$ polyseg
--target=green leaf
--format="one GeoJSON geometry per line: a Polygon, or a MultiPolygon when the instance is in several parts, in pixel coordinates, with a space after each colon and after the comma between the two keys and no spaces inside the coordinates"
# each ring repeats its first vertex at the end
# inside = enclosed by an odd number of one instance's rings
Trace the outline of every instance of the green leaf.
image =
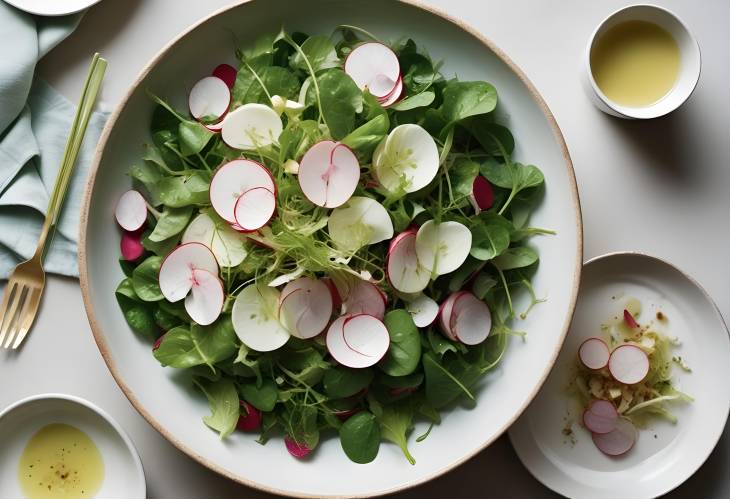
{"type": "Polygon", "coordinates": [[[117,301],[127,323],[134,332],[143,336],[148,339],[155,340],[159,333],[159,329],[155,323],[152,308],[147,304],[141,301],[135,293],[131,278],[125,278],[119,285],[116,290],[115,294],[117,301]]]}
{"type": "Polygon", "coordinates": [[[153,315],[154,321],[157,326],[164,331],[170,330],[179,325],[181,325],[181,321],[179,318],[163,309],[158,307],[154,309],[153,315]]]}
{"type": "MultiPolygon", "coordinates": [[[[328,69],[318,76],[321,103],[323,116],[332,136],[336,140],[340,140],[349,134],[354,128],[356,114],[363,110],[363,97],[362,93],[353,80],[340,69],[328,69]]],[[[312,84],[309,89],[314,89],[312,84]]]]}
{"type": "Polygon", "coordinates": [[[497,280],[486,272],[480,272],[476,277],[472,286],[472,291],[478,298],[483,300],[487,295],[487,293],[497,285],[497,280]]]}
{"type": "Polygon", "coordinates": [[[456,360],[448,366],[441,364],[431,353],[425,353],[423,357],[423,366],[425,375],[426,397],[429,403],[435,408],[442,408],[455,400],[464,394],[473,401],[475,399],[469,389],[481,374],[479,368],[464,362],[457,357],[452,357],[456,360]]]}
{"type": "Polygon", "coordinates": [[[372,152],[375,148],[387,135],[389,130],[390,124],[387,114],[381,114],[362,125],[343,138],[341,142],[357,152],[368,153],[372,152]]]}
{"type": "Polygon", "coordinates": [[[373,461],[377,456],[379,450],[381,434],[379,426],[374,415],[370,412],[362,411],[348,418],[339,430],[340,440],[343,450],[350,460],[359,464],[365,464],[373,461]]]}
{"type": "Polygon", "coordinates": [[[415,464],[415,460],[408,450],[407,441],[407,436],[412,428],[413,410],[411,403],[407,399],[391,404],[382,407],[380,414],[375,414],[380,425],[382,437],[386,440],[390,441],[398,445],[408,460],[411,465],[415,464]]]}
{"type": "Polygon", "coordinates": [[[444,336],[434,331],[433,328],[430,328],[427,333],[427,337],[429,345],[432,351],[440,357],[442,357],[447,351],[456,352],[458,351],[454,343],[445,338],[444,336]]]}
{"type": "Polygon", "coordinates": [[[495,88],[491,84],[481,81],[469,82],[451,81],[445,87],[443,93],[443,103],[441,109],[442,114],[448,123],[454,123],[472,116],[488,113],[495,109],[497,102],[497,93],[495,88]]]}
{"type": "Polygon", "coordinates": [[[431,91],[427,91],[408,97],[400,101],[391,108],[400,111],[405,111],[428,106],[432,104],[435,98],[435,93],[431,91]]]}
{"type": "Polygon", "coordinates": [[[164,336],[159,346],[154,352],[155,358],[164,366],[169,366],[175,368],[187,368],[204,364],[212,367],[217,363],[233,356],[238,350],[237,340],[230,317],[226,315],[221,317],[213,324],[209,326],[199,326],[193,323],[190,327],[182,326],[169,330],[164,336]]]}
{"type": "Polygon", "coordinates": [[[509,155],[513,152],[515,145],[515,141],[513,136],[509,129],[501,125],[480,119],[471,119],[468,124],[467,127],[471,133],[477,140],[483,149],[489,154],[496,156],[502,156],[509,155]]]}
{"type": "Polygon", "coordinates": [[[303,445],[312,450],[319,444],[319,429],[317,423],[317,409],[313,406],[300,406],[298,405],[288,409],[284,416],[284,422],[285,428],[289,436],[298,444],[303,445]]]}
{"type": "Polygon", "coordinates": [[[193,205],[209,204],[209,179],[201,172],[186,176],[164,177],[157,185],[159,195],[162,203],[169,207],[178,208],[193,205]]]}
{"type": "Polygon", "coordinates": [[[167,256],[178,244],[180,238],[175,236],[166,240],[160,242],[156,242],[149,240],[149,233],[147,236],[143,237],[142,242],[143,247],[148,251],[153,253],[158,256],[163,257],[167,256]]]}
{"type": "Polygon", "coordinates": [[[474,181],[479,173],[479,164],[470,160],[459,160],[454,163],[448,171],[454,200],[458,200],[469,196],[472,192],[474,181]]]}
{"type": "Polygon", "coordinates": [[[163,203],[160,199],[157,187],[158,182],[161,180],[162,176],[158,167],[150,162],[145,162],[141,165],[133,165],[130,169],[129,173],[132,179],[138,183],[143,187],[147,194],[146,199],[154,206],[158,206],[163,203]]]}
{"type": "Polygon", "coordinates": [[[219,432],[220,438],[223,439],[232,433],[236,426],[240,413],[240,408],[238,396],[234,383],[228,379],[224,379],[214,382],[208,382],[201,379],[193,381],[207,397],[211,411],[211,415],[203,417],[204,423],[211,428],[219,432]]]}
{"type": "Polygon", "coordinates": [[[260,410],[266,412],[273,410],[278,399],[279,392],[276,383],[271,379],[263,379],[260,387],[253,383],[242,384],[239,388],[242,398],[255,407],[260,410]]]}
{"type": "Polygon", "coordinates": [[[502,271],[526,267],[531,265],[538,261],[539,256],[536,251],[529,247],[523,246],[510,248],[491,262],[502,271]]]}
{"type": "Polygon", "coordinates": [[[470,255],[475,258],[483,261],[490,260],[503,253],[509,247],[510,241],[510,231],[502,225],[493,222],[491,223],[480,223],[473,225],[470,229],[472,233],[472,246],[470,251],[470,255]]]}
{"type": "Polygon", "coordinates": [[[193,207],[184,207],[180,208],[168,208],[164,210],[155,227],[152,233],[148,236],[150,241],[155,242],[160,242],[176,235],[183,231],[187,225],[193,212],[193,207]]]}
{"type": "Polygon", "coordinates": [[[419,331],[413,321],[411,314],[402,309],[388,311],[384,318],[384,323],[390,335],[390,344],[384,359],[378,364],[381,370],[391,376],[403,376],[413,373],[420,363],[421,357],[421,344],[419,331]]]}
{"type": "Polygon", "coordinates": [[[142,301],[152,302],[162,300],[164,297],[159,287],[158,276],[162,258],[158,256],[151,256],[145,260],[133,271],[132,278],[132,283],[136,294],[142,301]]]}
{"type": "MultiPolygon", "coordinates": [[[[302,51],[309,61],[312,68],[316,73],[324,69],[335,68],[341,64],[334,45],[329,37],[322,35],[309,37],[301,46],[302,51]]],[[[291,66],[296,69],[307,72],[308,68],[301,54],[297,50],[291,58],[291,66]]]]}
{"type": "Polygon", "coordinates": [[[178,131],[179,135],[180,151],[183,156],[190,156],[199,153],[207,144],[214,135],[214,133],[198,122],[186,121],[182,121],[179,125],[178,131]]]}
{"type": "Polygon", "coordinates": [[[323,383],[326,394],[333,398],[342,398],[351,396],[359,392],[368,386],[373,378],[373,371],[369,369],[354,369],[342,366],[329,370],[324,374],[323,383]]]}
{"type": "Polygon", "coordinates": [[[284,129],[279,138],[280,148],[280,160],[282,163],[289,159],[299,160],[316,142],[320,141],[322,137],[322,133],[316,121],[310,120],[305,120],[295,124],[297,126],[284,129]]]}

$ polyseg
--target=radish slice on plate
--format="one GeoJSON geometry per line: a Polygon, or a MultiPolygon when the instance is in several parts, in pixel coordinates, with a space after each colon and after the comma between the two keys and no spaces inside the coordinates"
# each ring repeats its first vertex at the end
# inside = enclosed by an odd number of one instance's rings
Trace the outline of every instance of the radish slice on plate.
{"type": "Polygon", "coordinates": [[[361,90],[368,90],[374,97],[381,98],[390,95],[399,80],[400,74],[400,66],[397,56],[390,48],[383,44],[375,42],[368,42],[355,47],[345,60],[344,67],[345,73],[349,75],[361,90]]]}
{"type": "Polygon", "coordinates": [[[439,313],[439,304],[431,298],[422,294],[414,300],[407,304],[406,309],[411,315],[415,325],[422,328],[430,326],[436,319],[439,313]]]}
{"type": "Polygon", "coordinates": [[[639,324],[638,324],[633,316],[628,310],[624,309],[623,314],[624,321],[627,326],[633,329],[638,328],[639,328],[639,324]]]}
{"type": "Polygon", "coordinates": [[[225,295],[222,282],[217,275],[203,269],[196,269],[192,271],[192,285],[191,292],[185,299],[185,308],[192,320],[201,325],[208,325],[214,322],[219,316],[222,311],[225,295]]]}
{"type": "Polygon", "coordinates": [[[123,259],[127,261],[136,261],[144,254],[145,249],[141,242],[142,234],[142,230],[140,229],[134,232],[124,231],[120,241],[120,248],[123,259]]]}
{"type": "Polygon", "coordinates": [[[129,190],[120,197],[115,209],[115,217],[119,225],[126,231],[133,232],[143,227],[147,218],[147,205],[143,196],[137,190],[129,190]]]}
{"type": "Polygon", "coordinates": [[[214,209],[219,216],[231,224],[237,223],[235,216],[235,206],[242,194],[254,188],[261,187],[265,188],[272,192],[276,192],[273,176],[265,166],[257,162],[245,159],[237,159],[224,164],[216,171],[212,178],[209,191],[211,203],[214,209]]]}
{"type": "Polygon", "coordinates": [[[308,277],[302,277],[287,284],[282,291],[279,301],[279,320],[289,331],[292,335],[304,339],[311,338],[321,333],[326,327],[332,314],[333,305],[330,292],[325,283],[308,277]]]}
{"type": "Polygon", "coordinates": [[[227,64],[221,64],[215,68],[212,73],[212,76],[220,78],[231,90],[235,84],[237,76],[237,70],[233,67],[227,64]]]}
{"type": "Polygon", "coordinates": [[[414,293],[422,291],[429,283],[431,272],[420,264],[416,252],[416,232],[411,230],[401,233],[392,240],[387,254],[386,263],[386,275],[391,285],[398,291],[406,293],[414,293]]]}
{"type": "Polygon", "coordinates": [[[449,329],[451,333],[457,340],[466,345],[476,345],[486,340],[491,330],[492,318],[489,308],[485,302],[479,299],[470,292],[463,292],[454,300],[449,319],[449,329]]]}
{"type": "Polygon", "coordinates": [[[399,78],[397,83],[391,94],[383,99],[379,99],[381,106],[385,108],[391,106],[399,101],[402,95],[403,91],[403,85],[402,78],[399,78]]]}
{"type": "Polygon", "coordinates": [[[343,302],[338,289],[334,282],[331,278],[327,277],[320,280],[327,286],[330,292],[333,305],[333,311],[339,313],[342,307],[343,302]]]}
{"type": "Polygon", "coordinates": [[[159,286],[164,297],[171,302],[176,302],[186,297],[193,286],[194,280],[193,272],[199,268],[217,276],[219,269],[215,256],[208,247],[200,243],[187,243],[179,246],[170,253],[162,262],[159,273],[159,286]]]}
{"type": "Polygon", "coordinates": [[[280,295],[278,289],[252,284],[242,289],[233,304],[231,317],[234,329],[241,342],[253,350],[263,352],[276,350],[282,346],[288,341],[290,334],[280,323],[277,316],[277,307],[280,295]]]}
{"type": "Polygon", "coordinates": [[[233,229],[224,222],[217,223],[207,214],[201,213],[188,225],[183,234],[181,240],[182,244],[194,242],[202,243],[211,249],[221,267],[234,267],[240,264],[248,255],[245,240],[233,229]]]}
{"type": "Polygon", "coordinates": [[[609,401],[601,399],[597,399],[592,401],[583,414],[583,422],[588,430],[595,434],[604,434],[613,431],[616,427],[619,415],[614,405],[609,401]]]}
{"type": "Polygon", "coordinates": [[[304,271],[304,267],[297,267],[295,270],[289,273],[281,275],[273,279],[269,282],[268,286],[273,287],[277,287],[288,283],[296,279],[302,275],[304,271]]]}
{"type": "Polygon", "coordinates": [[[358,280],[343,303],[343,312],[350,315],[359,314],[366,314],[382,320],[385,314],[386,302],[384,296],[380,290],[375,284],[362,280],[358,280]]]}
{"type": "Polygon", "coordinates": [[[273,216],[276,210],[276,197],[273,191],[265,187],[255,187],[246,191],[241,195],[236,203],[234,213],[237,225],[245,231],[249,232],[257,230],[267,224],[273,216]]]}
{"type": "Polygon", "coordinates": [[[390,216],[385,208],[378,202],[371,198],[359,196],[352,196],[344,205],[333,210],[327,222],[329,235],[338,248],[347,251],[355,251],[365,245],[375,244],[393,238],[393,225],[390,216]]]}
{"type": "Polygon", "coordinates": [[[222,130],[222,138],[225,143],[234,149],[249,150],[265,147],[277,141],[283,129],[283,125],[280,117],[273,109],[263,104],[251,103],[243,105],[227,114],[222,130]]]}
{"type": "Polygon", "coordinates": [[[333,322],[327,332],[326,341],[328,350],[335,360],[341,364],[353,368],[363,368],[371,366],[378,362],[388,350],[390,339],[386,326],[378,319],[368,315],[361,314],[352,316],[346,315],[339,318],[333,322]]]}
{"type": "Polygon", "coordinates": [[[462,265],[468,256],[471,248],[472,238],[471,231],[465,226],[459,222],[449,221],[438,224],[431,219],[420,227],[418,231],[415,248],[418,260],[425,268],[435,276],[446,274],[454,271],[462,265]]]}
{"type": "Polygon", "coordinates": [[[196,120],[211,123],[219,121],[227,112],[230,105],[231,97],[231,92],[227,84],[221,79],[214,76],[209,76],[202,79],[195,84],[190,92],[188,99],[189,109],[191,114],[196,120]]]}
{"type": "Polygon", "coordinates": [[[223,119],[217,123],[211,124],[203,124],[204,127],[213,132],[218,133],[222,130],[223,126],[225,120],[223,119]]]}
{"type": "Polygon", "coordinates": [[[414,192],[428,185],[435,177],[438,171],[439,163],[439,153],[435,142],[431,135],[421,126],[414,124],[406,124],[398,126],[391,131],[387,138],[380,143],[373,155],[373,165],[375,173],[380,183],[389,191],[396,192],[403,190],[407,193],[414,192]]]}
{"type": "Polygon", "coordinates": [[[462,295],[468,293],[465,291],[458,291],[448,296],[446,300],[441,305],[439,311],[439,324],[442,331],[447,338],[453,341],[458,341],[458,340],[451,331],[451,318],[454,302],[462,295]]]}
{"type": "Polygon", "coordinates": [[[474,209],[477,214],[484,210],[490,209],[494,202],[494,192],[491,183],[484,177],[478,174],[472,185],[472,191],[469,197],[470,202],[474,208],[474,209]]]}
{"type": "Polygon", "coordinates": [[[628,344],[624,344],[614,349],[609,358],[608,367],[611,374],[617,381],[629,385],[639,383],[645,378],[649,371],[650,364],[647,354],[640,348],[634,345],[628,344]]]}
{"type": "Polygon", "coordinates": [[[360,167],[356,156],[346,145],[332,141],[321,141],[311,147],[305,154],[300,162],[298,177],[300,186],[305,196],[316,205],[329,208],[341,206],[351,197],[354,192],[360,177],[360,167]]]}
{"type": "Polygon", "coordinates": [[[618,418],[615,424],[615,428],[611,431],[607,433],[592,433],[592,438],[594,443],[599,450],[605,454],[613,457],[622,455],[629,451],[634,445],[638,436],[637,430],[630,420],[623,418],[618,418]]]}
{"type": "Polygon", "coordinates": [[[294,457],[298,459],[303,459],[311,453],[311,449],[306,446],[303,442],[301,443],[295,441],[294,439],[287,435],[284,438],[285,445],[288,452],[294,457]]]}
{"type": "Polygon", "coordinates": [[[581,361],[588,369],[601,369],[607,365],[610,357],[610,351],[608,346],[604,341],[599,338],[589,338],[580,345],[578,353],[581,361]]]}

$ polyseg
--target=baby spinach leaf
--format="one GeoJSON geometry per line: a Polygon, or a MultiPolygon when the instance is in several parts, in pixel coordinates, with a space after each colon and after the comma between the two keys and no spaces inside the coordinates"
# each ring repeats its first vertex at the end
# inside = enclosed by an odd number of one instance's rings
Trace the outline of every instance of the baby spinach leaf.
{"type": "Polygon", "coordinates": [[[288,434],[297,444],[305,446],[312,451],[319,443],[319,429],[317,423],[317,410],[315,406],[295,405],[287,410],[284,415],[284,422],[285,428],[288,434]]]}
{"type": "Polygon", "coordinates": [[[471,194],[475,178],[479,175],[479,166],[476,162],[469,160],[459,160],[454,163],[448,172],[449,177],[454,200],[458,200],[466,197],[471,194]]]}
{"type": "Polygon", "coordinates": [[[486,272],[480,272],[476,277],[472,286],[472,292],[480,299],[484,299],[489,291],[496,286],[497,282],[496,279],[486,272]]]}
{"type": "Polygon", "coordinates": [[[448,83],[444,89],[443,94],[443,103],[441,109],[443,115],[447,122],[452,123],[459,121],[472,116],[488,113],[495,109],[497,102],[497,93],[495,88],[491,84],[482,81],[464,82],[454,80],[448,83]]]}
{"type": "Polygon", "coordinates": [[[176,327],[165,334],[159,347],[154,352],[155,358],[164,366],[169,366],[175,368],[187,368],[203,364],[213,367],[213,365],[234,355],[238,349],[237,340],[231,321],[230,316],[223,316],[210,326],[199,326],[193,323],[189,328],[184,326],[176,327]]]}
{"type": "Polygon", "coordinates": [[[382,371],[391,376],[404,376],[410,374],[419,366],[421,357],[421,345],[419,332],[413,321],[411,314],[402,309],[388,311],[384,318],[384,323],[390,335],[390,345],[385,356],[378,365],[382,371]]]}
{"type": "MultiPolygon", "coordinates": [[[[431,349],[434,353],[440,357],[442,357],[445,353],[450,351],[454,352],[458,351],[454,343],[443,337],[444,336],[436,332],[430,327],[427,334],[428,342],[431,349]]],[[[425,354],[424,355],[424,365],[425,363],[425,354]]]]}
{"type": "Polygon", "coordinates": [[[426,392],[426,397],[429,403],[435,408],[441,408],[452,402],[462,395],[466,395],[469,399],[475,400],[469,389],[481,374],[478,368],[462,361],[457,357],[452,357],[453,361],[447,366],[441,363],[429,352],[423,355],[423,364],[425,376],[426,392]]]}
{"type": "Polygon", "coordinates": [[[159,286],[158,277],[160,266],[163,259],[158,256],[151,256],[145,260],[133,271],[132,278],[132,283],[136,294],[142,301],[152,302],[161,300],[164,298],[159,286]]]}
{"type": "Polygon", "coordinates": [[[498,187],[506,189],[512,189],[514,185],[513,173],[511,166],[493,159],[489,159],[480,166],[481,174],[489,180],[489,182],[498,187]]]}
{"type": "Polygon", "coordinates": [[[282,163],[288,159],[299,160],[306,153],[308,149],[322,138],[322,134],[316,121],[310,120],[305,120],[297,123],[296,127],[291,127],[284,130],[279,137],[280,149],[280,154],[279,158],[282,163]]]}
{"type": "Polygon", "coordinates": [[[468,123],[467,127],[471,133],[477,140],[486,153],[498,156],[510,155],[513,151],[515,146],[515,141],[513,136],[509,129],[501,125],[481,119],[471,118],[468,123]]]}
{"type": "Polygon", "coordinates": [[[134,290],[131,279],[127,278],[122,281],[117,288],[115,293],[117,301],[128,324],[133,331],[149,339],[153,340],[159,335],[159,329],[155,323],[151,307],[140,300],[134,290]]]}
{"type": "MultiPolygon", "coordinates": [[[[258,78],[252,75],[252,81],[246,92],[240,97],[242,103],[259,103],[271,105],[270,96],[278,95],[285,98],[293,98],[298,93],[299,87],[299,81],[295,75],[288,69],[276,66],[268,66],[255,71],[258,78]]],[[[245,66],[242,70],[246,70],[245,66]]]]}
{"type": "Polygon", "coordinates": [[[408,450],[407,441],[407,435],[412,428],[413,410],[411,403],[407,398],[389,405],[382,406],[380,413],[376,415],[381,430],[381,434],[383,438],[398,445],[411,465],[415,464],[415,460],[408,450]]]}
{"type": "Polygon", "coordinates": [[[474,275],[477,272],[486,264],[482,261],[469,256],[465,261],[460,268],[450,274],[448,289],[452,293],[461,290],[464,286],[474,275]]]}
{"type": "Polygon", "coordinates": [[[181,324],[181,320],[177,317],[164,310],[158,307],[154,309],[153,315],[154,321],[158,327],[164,331],[169,330],[181,324]]]}
{"type": "Polygon", "coordinates": [[[273,410],[278,399],[278,389],[276,383],[270,379],[263,379],[259,387],[254,383],[249,383],[240,385],[239,390],[242,398],[255,407],[260,410],[266,412],[273,410]]]}
{"type": "Polygon", "coordinates": [[[203,417],[204,423],[211,428],[219,432],[220,438],[223,439],[232,433],[236,426],[240,413],[240,409],[238,395],[233,381],[226,379],[221,379],[212,383],[201,379],[197,379],[193,381],[206,396],[209,402],[211,411],[211,415],[203,417]]]}
{"type": "Polygon", "coordinates": [[[510,232],[505,227],[494,222],[490,223],[479,223],[471,227],[472,237],[472,246],[469,254],[476,259],[484,261],[492,259],[504,252],[508,247],[510,243],[510,232]]]}
{"type": "Polygon", "coordinates": [[[406,98],[391,107],[397,111],[406,111],[421,107],[428,106],[432,104],[435,98],[435,93],[431,91],[425,91],[406,98]]]}
{"type": "Polygon", "coordinates": [[[158,206],[162,204],[157,187],[157,183],[161,180],[162,176],[157,166],[149,162],[145,162],[141,165],[133,165],[130,169],[129,173],[132,179],[142,186],[146,192],[145,198],[149,201],[152,206],[158,206]]]}
{"type": "Polygon", "coordinates": [[[318,79],[323,117],[334,140],[340,140],[354,129],[355,115],[363,110],[363,98],[362,93],[353,80],[340,69],[332,69],[324,70],[318,79]]]}
{"type": "MultiPolygon", "coordinates": [[[[322,35],[316,35],[308,38],[301,46],[302,51],[309,61],[314,71],[319,72],[320,70],[338,67],[340,64],[334,45],[329,37],[322,35]]],[[[308,68],[301,54],[297,50],[291,58],[291,66],[302,71],[307,72],[308,68]]]]}
{"type": "Polygon", "coordinates": [[[163,211],[161,216],[158,220],[153,232],[148,236],[150,241],[155,242],[160,242],[178,234],[184,230],[189,221],[193,211],[193,207],[183,207],[181,208],[168,208],[163,211]]]}
{"type": "Polygon", "coordinates": [[[348,418],[339,430],[340,440],[343,450],[350,460],[359,464],[365,464],[373,461],[377,456],[379,449],[381,435],[379,426],[374,415],[366,411],[362,411],[348,418]]]}
{"type": "Polygon", "coordinates": [[[164,257],[168,254],[178,245],[179,237],[174,236],[170,238],[160,242],[156,242],[149,240],[149,233],[147,236],[143,237],[142,242],[143,247],[148,251],[153,253],[158,256],[164,257]]]}
{"type": "Polygon", "coordinates": [[[191,175],[187,176],[164,177],[157,185],[160,198],[163,204],[169,207],[177,208],[194,205],[206,204],[210,202],[209,197],[209,179],[201,172],[197,172],[191,175]]]}
{"type": "Polygon", "coordinates": [[[179,135],[180,151],[183,156],[189,156],[199,153],[207,144],[215,134],[200,123],[189,121],[182,121],[179,125],[178,131],[179,135]]]}
{"type": "Polygon", "coordinates": [[[388,134],[390,124],[387,114],[381,114],[357,128],[341,140],[341,142],[356,151],[363,153],[370,153],[388,134]]]}
{"type": "Polygon", "coordinates": [[[334,369],[331,369],[326,372],[323,379],[323,383],[326,394],[333,398],[343,398],[351,396],[359,392],[368,386],[373,378],[373,371],[369,369],[354,369],[341,366],[334,369]]]}
{"type": "Polygon", "coordinates": [[[535,250],[529,247],[523,246],[510,248],[502,254],[494,259],[492,262],[497,268],[503,271],[520,268],[527,267],[537,262],[539,257],[535,250]]]}

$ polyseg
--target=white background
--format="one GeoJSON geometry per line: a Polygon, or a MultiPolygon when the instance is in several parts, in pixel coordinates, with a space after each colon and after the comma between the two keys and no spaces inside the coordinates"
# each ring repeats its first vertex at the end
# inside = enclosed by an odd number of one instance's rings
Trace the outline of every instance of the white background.
{"type": "MultiPolygon", "coordinates": [[[[430,0],[431,4],[474,25],[506,51],[534,82],[553,111],[566,138],[575,165],[584,217],[586,259],[615,250],[638,250],[666,258],[697,278],[716,300],[726,318],[730,318],[730,228],[727,221],[730,214],[730,106],[728,97],[730,34],[730,2],[722,0],[656,2],[677,12],[698,38],[704,66],[698,88],[685,106],[667,118],[645,122],[622,121],[603,114],[591,106],[580,85],[581,59],[587,39],[598,22],[626,1],[546,0],[430,0]]],[[[138,447],[147,473],[149,499],[250,498],[265,496],[209,472],[173,448],[136,413],[111,378],[93,341],[84,311],[77,281],[51,277],[36,326],[19,354],[0,352],[0,408],[29,394],[55,391],[75,394],[93,401],[111,413],[127,430],[138,447]]],[[[110,63],[101,100],[113,107],[143,66],[166,42],[190,24],[228,2],[220,0],[105,0],[90,10],[77,31],[42,62],[39,73],[75,102],[91,55],[98,50],[110,63]]],[[[549,493],[523,469],[505,437],[454,472],[402,496],[415,498],[423,494],[456,497],[551,497],[549,493]]],[[[730,497],[730,438],[726,432],[709,461],[691,480],[674,492],[674,497],[730,497]]],[[[728,390],[728,380],[719,380],[711,389],[728,390]]]]}

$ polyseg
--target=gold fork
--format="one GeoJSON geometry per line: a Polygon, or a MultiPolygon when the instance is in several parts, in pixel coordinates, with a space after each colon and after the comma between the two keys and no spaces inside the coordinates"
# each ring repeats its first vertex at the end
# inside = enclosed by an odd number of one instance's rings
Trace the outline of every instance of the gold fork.
{"type": "Polygon", "coordinates": [[[8,281],[0,308],[0,347],[16,349],[23,341],[31,328],[37,313],[45,284],[45,274],[43,268],[43,262],[46,251],[53,239],[53,230],[57,223],[68,185],[98,92],[106,69],[106,61],[97,54],[93,57],[76,114],[65,149],[61,166],[51,195],[45,220],[41,230],[38,247],[31,259],[21,263],[15,268],[8,281]],[[49,233],[51,237],[48,246],[46,243],[49,233]]]}

